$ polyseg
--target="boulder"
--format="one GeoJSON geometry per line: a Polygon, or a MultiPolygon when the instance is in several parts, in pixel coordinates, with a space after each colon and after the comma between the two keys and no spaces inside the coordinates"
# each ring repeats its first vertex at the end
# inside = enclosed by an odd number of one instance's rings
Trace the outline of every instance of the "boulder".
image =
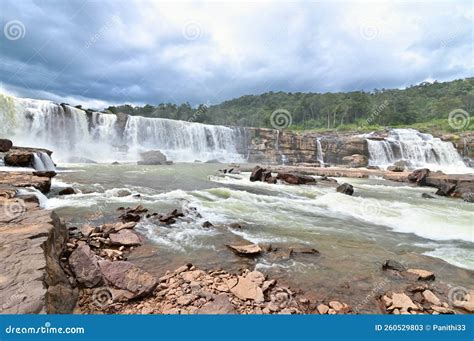
{"type": "Polygon", "coordinates": [[[74,273],[77,281],[86,287],[93,287],[99,284],[102,280],[102,278],[97,259],[96,255],[92,252],[89,246],[84,244],[77,247],[71,254],[69,258],[69,264],[71,269],[74,273]]]}
{"type": "Polygon", "coordinates": [[[250,181],[253,182],[257,181],[261,181],[263,172],[266,170],[264,169],[259,166],[255,166],[250,176],[250,181]]]}
{"type": "Polygon", "coordinates": [[[11,140],[5,139],[0,139],[0,152],[7,152],[12,148],[13,144],[11,140]]]}
{"type": "Polygon", "coordinates": [[[387,167],[387,170],[393,172],[402,172],[406,169],[403,167],[401,167],[394,165],[387,167]]]}
{"type": "Polygon", "coordinates": [[[120,229],[117,233],[112,233],[109,235],[112,245],[129,246],[137,246],[142,244],[142,243],[139,236],[134,232],[129,229],[125,228],[124,229],[120,229]]]}
{"type": "Polygon", "coordinates": [[[11,150],[4,156],[5,165],[9,166],[18,167],[31,167],[34,158],[34,154],[32,151],[22,150],[11,150]]]}
{"type": "Polygon", "coordinates": [[[422,294],[424,299],[431,304],[439,306],[441,305],[441,302],[439,298],[430,290],[424,290],[422,294]]]}
{"type": "Polygon", "coordinates": [[[277,179],[281,180],[287,183],[297,185],[301,184],[316,183],[316,181],[313,177],[305,175],[294,173],[279,172],[277,176],[277,179]]]}
{"type": "Polygon", "coordinates": [[[152,292],[155,288],[157,284],[157,280],[150,274],[142,270],[132,263],[125,261],[115,261],[101,260],[99,264],[100,269],[105,280],[110,284],[120,289],[126,290],[132,293],[134,297],[138,297],[146,295],[152,292]]]}
{"type": "Polygon", "coordinates": [[[246,245],[227,245],[228,249],[229,248],[236,253],[240,255],[247,255],[251,256],[261,254],[262,250],[260,246],[256,244],[250,244],[246,245]]]}
{"type": "Polygon", "coordinates": [[[342,193],[348,195],[353,195],[354,191],[353,186],[347,183],[345,183],[340,185],[336,188],[337,192],[342,193]]]}
{"type": "Polygon", "coordinates": [[[367,156],[359,154],[354,154],[352,155],[343,157],[342,160],[344,164],[348,164],[351,167],[355,168],[366,167],[368,164],[368,160],[367,156]]]}
{"type": "Polygon", "coordinates": [[[407,270],[400,262],[393,260],[387,260],[383,263],[382,268],[384,270],[388,270],[386,269],[394,270],[399,272],[403,272],[407,270]]]}
{"type": "Polygon", "coordinates": [[[69,195],[76,194],[76,193],[75,189],[71,187],[66,187],[68,188],[65,188],[60,191],[59,191],[58,195],[69,195]]]}
{"type": "Polygon", "coordinates": [[[132,192],[130,190],[126,189],[121,189],[117,191],[116,194],[117,197],[124,197],[132,195],[132,192]]]}
{"type": "Polygon", "coordinates": [[[211,222],[207,221],[203,222],[201,226],[205,228],[209,228],[214,226],[211,222]]]}
{"type": "Polygon", "coordinates": [[[140,154],[141,160],[137,162],[140,165],[162,165],[167,163],[167,159],[165,155],[158,150],[153,150],[141,153],[140,154]]]}
{"type": "Polygon", "coordinates": [[[408,296],[404,293],[393,293],[392,296],[392,304],[390,308],[389,306],[389,310],[398,309],[399,309],[406,312],[410,309],[418,309],[418,308],[413,302],[409,296],[408,296]]]}
{"type": "Polygon", "coordinates": [[[449,196],[452,194],[456,187],[456,185],[452,183],[446,182],[442,182],[444,183],[440,183],[437,187],[438,189],[435,194],[441,196],[449,196]]]}
{"type": "Polygon", "coordinates": [[[418,169],[414,171],[408,175],[408,179],[410,182],[414,182],[421,186],[427,185],[426,184],[426,179],[429,174],[430,174],[430,170],[426,168],[422,168],[424,169],[418,169]]]}
{"type": "Polygon", "coordinates": [[[435,199],[435,196],[432,195],[427,193],[422,193],[422,198],[427,199],[435,199]]]}
{"type": "Polygon", "coordinates": [[[35,171],[34,170],[33,175],[40,177],[43,177],[52,178],[56,176],[58,174],[54,171],[35,171]]]}

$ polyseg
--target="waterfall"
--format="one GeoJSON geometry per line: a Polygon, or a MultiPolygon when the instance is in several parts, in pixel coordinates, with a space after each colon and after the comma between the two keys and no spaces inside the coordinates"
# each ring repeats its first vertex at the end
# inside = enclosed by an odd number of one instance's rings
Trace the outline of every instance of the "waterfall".
{"type": "Polygon", "coordinates": [[[416,168],[425,167],[434,170],[440,170],[449,173],[466,173],[474,171],[465,165],[460,155],[450,142],[445,142],[428,134],[424,134],[412,129],[392,129],[389,133],[388,137],[382,140],[371,140],[372,134],[367,135],[367,139],[369,155],[369,165],[385,168],[400,160],[406,160],[411,168],[416,168]]]}
{"type": "Polygon", "coordinates": [[[33,168],[34,168],[39,171],[53,171],[56,169],[54,163],[49,155],[45,152],[37,152],[33,154],[34,159],[33,160],[33,168]]]}
{"type": "Polygon", "coordinates": [[[317,161],[319,162],[320,166],[320,167],[324,167],[324,161],[322,149],[320,137],[316,139],[317,149],[317,161]]]}
{"type": "Polygon", "coordinates": [[[49,101],[17,98],[0,94],[0,137],[11,138],[16,145],[52,149],[56,161],[63,162],[74,159],[91,159],[99,162],[126,161],[139,161],[139,153],[148,150],[160,150],[172,161],[185,162],[217,160],[223,162],[242,162],[246,160],[236,149],[244,138],[240,129],[189,122],[157,118],[147,118],[129,115],[126,122],[120,123],[116,115],[96,112],[89,112],[64,104],[60,105],[49,101]]]}

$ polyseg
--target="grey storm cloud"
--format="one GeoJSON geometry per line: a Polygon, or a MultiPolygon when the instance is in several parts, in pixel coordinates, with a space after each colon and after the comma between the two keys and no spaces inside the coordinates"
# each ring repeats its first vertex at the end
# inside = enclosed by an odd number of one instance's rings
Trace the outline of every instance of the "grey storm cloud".
{"type": "Polygon", "coordinates": [[[138,104],[167,102],[214,103],[247,94],[255,94],[269,91],[314,92],[366,90],[407,86],[423,81],[456,79],[473,76],[473,9],[470,1],[428,2],[266,2],[244,3],[133,1],[117,1],[3,0],[1,6],[1,54],[0,59],[1,91],[19,96],[49,99],[100,108],[109,104],[128,103],[138,104]]]}

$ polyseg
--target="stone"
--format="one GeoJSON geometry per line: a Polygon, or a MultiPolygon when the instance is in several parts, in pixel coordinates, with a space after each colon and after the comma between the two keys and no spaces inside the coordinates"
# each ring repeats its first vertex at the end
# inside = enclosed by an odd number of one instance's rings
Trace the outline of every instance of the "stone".
{"type": "Polygon", "coordinates": [[[102,281],[102,277],[97,258],[88,245],[84,244],[77,247],[71,254],[69,258],[69,264],[71,269],[74,273],[77,281],[86,287],[93,287],[97,285],[102,281]]]}
{"type": "Polygon", "coordinates": [[[230,288],[230,291],[241,300],[245,300],[249,299],[253,300],[257,303],[264,302],[264,297],[262,289],[258,285],[258,284],[254,282],[247,278],[238,275],[238,283],[234,287],[230,288]]]}
{"type": "Polygon", "coordinates": [[[54,171],[35,171],[34,170],[33,175],[40,177],[43,177],[52,178],[56,176],[58,174],[54,171]]]}
{"type": "Polygon", "coordinates": [[[116,194],[117,197],[124,197],[132,195],[132,192],[127,189],[121,189],[117,191],[116,194]]]}
{"type": "Polygon", "coordinates": [[[69,195],[76,194],[76,193],[75,189],[71,187],[66,187],[68,188],[65,188],[59,191],[58,195],[62,195],[61,196],[65,195],[69,195]]]}
{"type": "Polygon", "coordinates": [[[251,173],[250,177],[250,181],[253,182],[257,181],[261,181],[263,172],[266,170],[264,169],[259,166],[255,166],[251,173]]]}
{"type": "Polygon", "coordinates": [[[337,192],[342,193],[348,195],[353,195],[354,191],[353,186],[347,183],[346,183],[339,185],[336,189],[337,192]]]}
{"type": "Polygon", "coordinates": [[[316,179],[311,176],[296,173],[278,172],[277,177],[278,180],[281,180],[289,184],[297,185],[304,184],[312,183],[316,183],[316,179]]]}
{"type": "Polygon", "coordinates": [[[327,305],[323,304],[319,304],[317,307],[317,309],[320,315],[321,314],[327,314],[329,310],[329,307],[327,305]]]}
{"type": "Polygon", "coordinates": [[[342,310],[344,307],[340,302],[336,301],[331,301],[330,303],[329,301],[329,306],[335,310],[338,311],[342,310]]]}
{"type": "Polygon", "coordinates": [[[251,256],[261,254],[262,250],[260,246],[256,244],[250,244],[246,245],[227,245],[228,249],[229,248],[236,253],[240,255],[244,255],[251,256]]]}
{"type": "Polygon", "coordinates": [[[150,274],[142,270],[132,263],[125,261],[114,261],[102,260],[98,263],[103,276],[107,282],[116,287],[133,293],[134,297],[140,297],[151,293],[158,284],[157,280],[150,274]]]}
{"type": "Polygon", "coordinates": [[[407,272],[418,276],[418,280],[423,280],[428,281],[435,280],[435,276],[434,273],[431,272],[426,270],[418,269],[408,269],[407,272]]]}
{"type": "Polygon", "coordinates": [[[364,155],[358,154],[354,154],[352,155],[343,157],[342,160],[344,164],[348,164],[350,168],[351,167],[355,168],[366,167],[368,164],[368,157],[364,155]]]}
{"type": "Polygon", "coordinates": [[[449,196],[452,194],[456,187],[456,184],[451,183],[447,182],[443,182],[437,185],[437,187],[438,189],[435,194],[441,196],[449,196]]]}
{"type": "Polygon", "coordinates": [[[264,283],[265,279],[265,277],[261,272],[257,271],[252,271],[246,275],[246,278],[259,285],[261,285],[264,283]]]}
{"type": "Polygon", "coordinates": [[[165,155],[158,150],[152,150],[146,152],[140,153],[141,160],[137,162],[137,164],[142,165],[162,165],[167,163],[167,159],[165,155]]]}
{"type": "Polygon", "coordinates": [[[195,314],[210,314],[214,315],[229,314],[237,314],[237,312],[231,303],[229,299],[226,294],[220,294],[215,297],[213,301],[207,303],[197,310],[195,314]]]}
{"type": "Polygon", "coordinates": [[[407,177],[410,182],[414,182],[420,186],[422,186],[426,185],[426,179],[429,175],[430,174],[430,170],[426,168],[422,168],[424,169],[418,169],[409,174],[407,177]]]}
{"type": "Polygon", "coordinates": [[[400,262],[394,260],[388,259],[390,260],[387,260],[383,263],[382,268],[384,270],[391,269],[389,270],[394,270],[399,272],[403,272],[407,270],[406,269],[400,262]]]}
{"type": "Polygon", "coordinates": [[[85,237],[88,237],[94,232],[95,228],[93,226],[87,225],[83,225],[80,229],[81,234],[85,237]]]}
{"type": "Polygon", "coordinates": [[[111,233],[109,236],[112,245],[134,246],[137,246],[142,244],[142,243],[139,236],[134,232],[129,229],[122,229],[115,233],[111,233]]]}
{"type": "Polygon", "coordinates": [[[422,193],[422,198],[427,199],[435,199],[435,196],[432,195],[428,193],[422,193]]]}
{"type": "Polygon", "coordinates": [[[396,309],[394,308],[399,309],[403,311],[407,311],[410,309],[418,309],[418,305],[417,307],[413,302],[410,297],[403,293],[393,293],[391,298],[392,300],[392,304],[390,308],[389,309],[391,310],[396,309]]]}
{"type": "Polygon", "coordinates": [[[441,301],[439,299],[433,292],[429,290],[425,290],[422,294],[424,299],[428,302],[432,304],[437,306],[441,305],[441,301]]]}
{"type": "Polygon", "coordinates": [[[31,167],[33,162],[34,156],[34,152],[30,151],[22,150],[17,150],[13,149],[8,152],[7,153],[4,158],[5,165],[15,167],[31,167]]]}
{"type": "Polygon", "coordinates": [[[49,192],[51,185],[51,179],[47,177],[42,177],[33,175],[33,173],[25,172],[17,172],[5,171],[7,172],[0,171],[0,185],[5,185],[13,187],[33,187],[37,189],[43,193],[49,192]]]}
{"type": "Polygon", "coordinates": [[[13,144],[11,140],[5,139],[0,139],[0,152],[7,152],[12,148],[13,144]]]}
{"type": "Polygon", "coordinates": [[[183,295],[177,298],[177,304],[186,306],[187,305],[191,304],[192,302],[198,298],[198,296],[191,294],[187,294],[189,295],[183,295]]]}
{"type": "Polygon", "coordinates": [[[262,291],[265,292],[270,288],[276,284],[276,280],[275,279],[271,279],[273,280],[270,280],[263,282],[262,287],[262,291]]]}
{"type": "Polygon", "coordinates": [[[454,311],[451,309],[445,307],[434,305],[430,308],[435,312],[436,312],[440,314],[454,314],[454,311]]]}
{"type": "Polygon", "coordinates": [[[205,228],[209,228],[214,226],[211,222],[207,221],[203,222],[201,226],[205,228]]]}

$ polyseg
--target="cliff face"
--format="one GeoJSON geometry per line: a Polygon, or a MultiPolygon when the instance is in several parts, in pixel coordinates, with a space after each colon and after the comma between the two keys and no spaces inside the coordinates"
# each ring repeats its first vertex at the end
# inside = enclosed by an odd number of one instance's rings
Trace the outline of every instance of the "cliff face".
{"type": "Polygon", "coordinates": [[[259,128],[247,128],[248,148],[248,156],[249,162],[260,163],[285,163],[289,164],[302,163],[318,163],[318,145],[317,140],[320,138],[321,151],[323,155],[325,164],[349,164],[351,156],[357,154],[362,156],[361,159],[368,159],[368,149],[366,139],[356,135],[336,133],[326,133],[322,134],[307,132],[280,131],[271,129],[259,128]]]}

